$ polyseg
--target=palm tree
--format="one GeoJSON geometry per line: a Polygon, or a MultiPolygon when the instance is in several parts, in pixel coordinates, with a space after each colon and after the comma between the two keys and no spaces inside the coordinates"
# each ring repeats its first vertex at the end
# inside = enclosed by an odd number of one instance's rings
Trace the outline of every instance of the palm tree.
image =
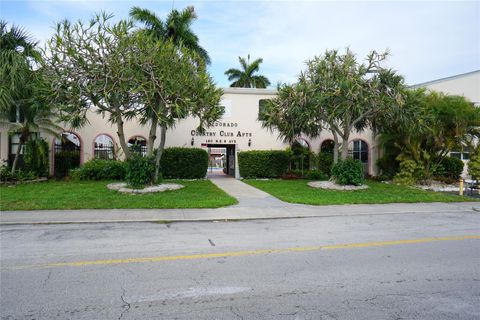
{"type": "Polygon", "coordinates": [[[6,21],[0,19],[0,107],[4,108],[9,107],[18,96],[22,94],[23,86],[28,83],[28,78],[31,71],[32,64],[40,61],[41,57],[39,52],[35,48],[37,43],[32,40],[30,35],[21,28],[13,25],[8,31],[6,21]]]}
{"type": "Polygon", "coordinates": [[[259,65],[263,62],[262,58],[257,59],[250,63],[250,55],[248,55],[246,59],[239,56],[239,61],[241,65],[243,70],[232,68],[226,71],[225,73],[228,77],[228,81],[233,81],[230,87],[256,88],[265,88],[270,85],[270,81],[265,76],[261,75],[254,75],[259,69],[259,65]]]}
{"type": "Polygon", "coordinates": [[[183,46],[191,50],[200,56],[200,57],[206,64],[210,64],[211,60],[206,50],[199,45],[199,38],[191,29],[191,25],[197,17],[193,6],[189,6],[182,11],[172,10],[165,21],[162,20],[150,10],[137,7],[133,7],[130,12],[130,16],[134,19],[143,23],[147,27],[143,30],[156,39],[164,40],[165,41],[170,40],[175,44],[179,46],[183,46]]]}
{"type": "Polygon", "coordinates": [[[9,134],[19,134],[19,142],[12,168],[12,173],[14,173],[17,165],[22,147],[29,140],[33,133],[41,131],[55,135],[61,128],[54,123],[54,113],[51,108],[42,97],[42,91],[44,86],[41,68],[33,71],[33,66],[41,61],[41,55],[36,49],[36,44],[26,32],[21,28],[13,26],[8,31],[6,21],[0,21],[0,124],[8,128],[9,134]]]}

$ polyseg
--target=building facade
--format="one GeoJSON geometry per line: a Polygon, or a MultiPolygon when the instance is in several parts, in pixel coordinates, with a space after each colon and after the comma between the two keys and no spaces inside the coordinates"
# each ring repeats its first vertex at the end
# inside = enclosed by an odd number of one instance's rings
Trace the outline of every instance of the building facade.
{"type": "MultiPolygon", "coordinates": [[[[252,150],[283,150],[289,146],[278,137],[278,132],[263,128],[258,118],[261,100],[275,98],[276,90],[265,89],[225,88],[221,103],[225,108],[225,115],[203,134],[197,133],[198,119],[190,118],[182,120],[167,132],[166,147],[194,147],[206,149],[211,154],[212,164],[222,163],[225,168],[224,173],[240,178],[237,162],[238,152],[252,150]]],[[[50,143],[50,155],[51,173],[55,174],[61,172],[61,162],[65,160],[59,156],[64,150],[78,153],[78,165],[95,158],[110,159],[123,157],[115,127],[100,115],[92,111],[88,113],[88,124],[77,130],[65,130],[61,138],[39,134],[50,143]]],[[[412,86],[425,88],[455,95],[462,95],[475,103],[480,102],[480,70],[469,73],[412,86]]],[[[352,156],[364,162],[365,172],[371,175],[377,175],[377,169],[375,164],[380,152],[377,140],[369,129],[362,132],[351,132],[349,146],[352,156]]],[[[124,129],[128,144],[142,153],[146,152],[146,145],[149,127],[140,125],[136,120],[125,122],[124,129]]],[[[7,129],[3,126],[0,130],[0,158],[3,163],[10,163],[18,145],[18,137],[8,135],[7,129]]],[[[315,153],[334,140],[329,131],[323,131],[318,138],[299,137],[299,142],[315,153]]]]}

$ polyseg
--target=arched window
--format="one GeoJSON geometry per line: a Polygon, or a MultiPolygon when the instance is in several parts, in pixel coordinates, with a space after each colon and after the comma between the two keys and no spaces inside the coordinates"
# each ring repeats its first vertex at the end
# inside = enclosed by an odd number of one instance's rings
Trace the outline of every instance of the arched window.
{"type": "Polygon", "coordinates": [[[363,164],[368,164],[369,159],[368,158],[368,145],[365,141],[361,140],[355,140],[351,142],[350,141],[349,149],[349,153],[352,157],[352,158],[360,160],[363,164]]]}
{"type": "Polygon", "coordinates": [[[266,110],[266,109],[269,99],[260,99],[259,101],[259,105],[258,120],[263,121],[261,120],[265,120],[265,118],[264,114],[266,110]]]}
{"type": "Polygon", "coordinates": [[[145,156],[147,152],[147,141],[144,137],[140,136],[135,136],[131,138],[128,141],[127,145],[129,148],[133,153],[137,153],[143,156],[145,156]]]}
{"type": "Polygon", "coordinates": [[[333,154],[334,149],[334,145],[335,145],[333,140],[329,139],[328,140],[324,140],[321,145],[320,149],[321,153],[328,154],[333,154]]]}
{"type": "Polygon", "coordinates": [[[114,149],[114,141],[109,135],[103,134],[96,136],[94,143],[94,158],[97,159],[113,160],[115,158],[114,149]]]}

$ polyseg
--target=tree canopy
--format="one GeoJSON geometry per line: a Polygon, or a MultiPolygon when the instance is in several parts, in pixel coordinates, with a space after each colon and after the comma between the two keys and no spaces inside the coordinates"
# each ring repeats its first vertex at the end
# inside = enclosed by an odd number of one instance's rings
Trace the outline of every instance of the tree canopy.
{"type": "Polygon", "coordinates": [[[135,20],[143,23],[145,27],[143,30],[150,36],[158,40],[166,41],[171,40],[176,46],[184,46],[195,53],[207,64],[211,63],[208,53],[204,48],[200,46],[198,37],[191,28],[191,24],[198,18],[192,5],[180,11],[174,9],[170,12],[165,21],[160,18],[152,11],[135,6],[130,10],[130,16],[135,20]]]}
{"type": "Polygon", "coordinates": [[[200,119],[199,131],[221,117],[223,109],[219,104],[222,91],[216,87],[203,66],[198,64],[199,59],[198,54],[183,46],[179,46],[171,39],[158,39],[145,32],[136,32],[131,20],[121,20],[116,23],[110,23],[112,15],[98,14],[87,24],[64,21],[58,24],[56,34],[48,44],[46,64],[53,87],[54,99],[62,108],[61,118],[74,126],[83,126],[88,120],[87,113],[93,111],[108,116],[108,120],[117,126],[119,141],[126,158],[130,158],[130,153],[123,130],[124,121],[132,118],[141,119],[153,119],[151,131],[155,132],[158,124],[161,130],[161,139],[157,154],[157,173],[162,152],[164,147],[167,129],[175,125],[176,121],[191,115],[200,119]]]}
{"type": "Polygon", "coordinates": [[[385,68],[381,65],[389,53],[380,54],[373,50],[367,57],[366,63],[359,63],[353,53],[348,48],[345,54],[339,54],[337,50],[326,51],[323,56],[316,57],[308,61],[306,70],[301,73],[296,84],[290,85],[284,85],[280,87],[278,97],[270,101],[260,118],[265,126],[278,129],[281,136],[290,140],[302,134],[312,137],[318,136],[322,130],[329,130],[333,133],[335,143],[334,154],[334,163],[338,158],[339,137],[342,141],[342,159],[346,159],[348,155],[348,143],[350,134],[354,130],[361,131],[374,124],[377,117],[388,112],[395,106],[403,104],[403,93],[404,87],[403,78],[391,70],[385,68]]]}
{"type": "Polygon", "coordinates": [[[398,161],[414,161],[421,169],[422,179],[430,179],[435,170],[450,151],[474,145],[475,140],[479,138],[480,112],[472,103],[463,97],[446,95],[441,93],[420,88],[406,91],[406,103],[397,108],[393,108],[391,112],[378,119],[376,125],[382,144],[388,151],[384,157],[390,157],[389,164],[398,161]]]}
{"type": "Polygon", "coordinates": [[[11,135],[17,134],[19,142],[12,166],[12,174],[16,170],[21,150],[27,141],[32,138],[32,134],[42,131],[55,135],[62,129],[55,124],[54,109],[45,99],[46,95],[46,83],[43,69],[38,65],[41,61],[41,56],[36,43],[27,32],[16,26],[12,26],[8,30],[6,21],[0,21],[0,123],[6,127],[11,135]]]}

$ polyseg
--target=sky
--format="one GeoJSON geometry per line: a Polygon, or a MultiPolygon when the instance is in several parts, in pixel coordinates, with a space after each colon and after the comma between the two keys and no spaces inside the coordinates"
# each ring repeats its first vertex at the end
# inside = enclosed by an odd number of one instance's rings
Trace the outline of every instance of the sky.
{"type": "Polygon", "coordinates": [[[238,1],[128,1],[124,0],[108,1],[97,0],[93,1],[16,1],[0,0],[0,19],[24,28],[42,45],[51,37],[55,24],[63,19],[88,21],[94,14],[103,10],[114,15],[116,19],[128,18],[128,12],[133,5],[152,10],[163,19],[172,8],[180,10],[190,5],[194,6],[198,16],[192,27],[200,40],[200,45],[208,51],[212,61],[209,71],[218,85],[222,87],[230,86],[224,72],[231,67],[239,68],[238,57],[250,55],[252,60],[261,57],[264,61],[260,68],[260,73],[268,77],[274,87],[279,83],[293,83],[304,68],[306,61],[322,54],[327,50],[336,49],[343,51],[348,47],[363,61],[370,50],[382,51],[388,49],[391,54],[386,64],[404,76],[408,84],[416,84],[480,69],[480,1],[238,1]]]}

